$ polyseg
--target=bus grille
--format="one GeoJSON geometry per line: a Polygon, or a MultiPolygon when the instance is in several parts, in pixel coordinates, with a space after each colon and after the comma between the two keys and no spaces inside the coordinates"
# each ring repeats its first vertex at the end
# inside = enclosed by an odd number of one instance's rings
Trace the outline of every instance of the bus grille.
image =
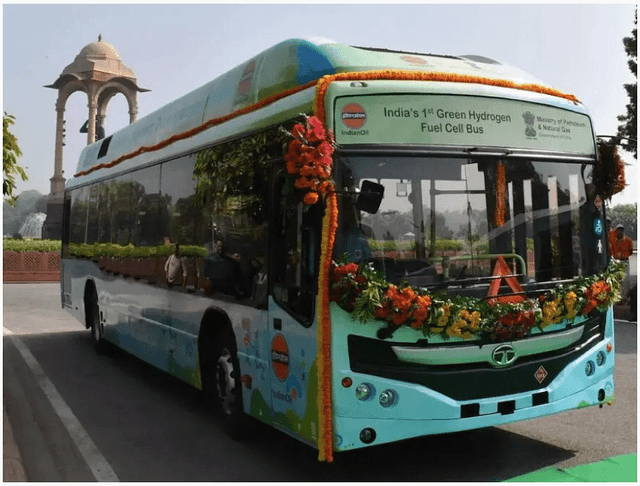
{"type": "MultiPolygon", "coordinates": [[[[416,343],[405,343],[389,342],[352,335],[348,335],[348,346],[351,371],[425,386],[455,400],[469,400],[536,391],[544,388],[570,363],[603,339],[606,320],[605,314],[599,314],[582,323],[584,330],[579,340],[564,348],[520,358],[509,368],[495,368],[487,363],[448,364],[435,366],[400,361],[392,348],[405,346],[415,348],[416,343]],[[541,384],[536,377],[536,371],[543,365],[548,374],[541,384]]],[[[426,349],[434,345],[427,342],[423,344],[426,349]]],[[[478,343],[470,343],[467,345],[477,347],[478,343]]]]}

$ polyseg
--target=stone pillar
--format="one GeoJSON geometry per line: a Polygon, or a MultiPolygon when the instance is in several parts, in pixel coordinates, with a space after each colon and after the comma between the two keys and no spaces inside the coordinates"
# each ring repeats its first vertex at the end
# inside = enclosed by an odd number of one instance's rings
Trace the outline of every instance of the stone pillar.
{"type": "Polygon", "coordinates": [[[138,110],[138,105],[136,101],[131,101],[130,104],[129,117],[130,115],[129,122],[130,124],[135,122],[137,120],[138,110]]]}
{"type": "Polygon", "coordinates": [[[88,123],[87,142],[87,146],[95,142],[96,126],[97,104],[92,92],[89,95],[89,116],[88,123]]]}
{"type": "Polygon", "coordinates": [[[56,106],[57,119],[56,124],[55,150],[54,167],[54,176],[50,179],[51,183],[51,195],[55,196],[59,195],[62,198],[65,180],[63,176],[63,154],[64,132],[64,116],[66,99],[62,99],[59,96],[56,106]]]}
{"type": "Polygon", "coordinates": [[[68,97],[64,94],[60,93],[56,105],[56,111],[57,115],[56,124],[55,150],[54,165],[54,176],[50,179],[51,185],[51,191],[48,197],[47,204],[47,217],[43,225],[42,232],[42,238],[47,239],[61,239],[62,217],[64,198],[65,180],[63,176],[63,150],[65,123],[64,119],[65,105],[68,97]]]}

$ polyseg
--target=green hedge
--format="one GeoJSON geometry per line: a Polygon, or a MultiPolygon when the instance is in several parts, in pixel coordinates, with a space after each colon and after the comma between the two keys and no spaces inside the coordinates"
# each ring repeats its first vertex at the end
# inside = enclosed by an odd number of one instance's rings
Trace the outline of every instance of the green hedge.
{"type": "MultiPolygon", "coordinates": [[[[413,250],[415,247],[415,240],[384,241],[371,239],[368,241],[371,251],[378,251],[382,250],[386,251],[398,251],[413,250]]],[[[436,251],[462,251],[465,247],[462,241],[458,240],[447,240],[441,239],[436,241],[436,251]]],[[[428,248],[429,243],[428,240],[426,243],[428,248]]]]}
{"type": "Polygon", "coordinates": [[[31,239],[21,239],[3,238],[3,251],[30,252],[50,252],[61,251],[61,240],[31,239]]]}
{"type": "MultiPolygon", "coordinates": [[[[107,243],[83,244],[75,244],[71,243],[69,249],[72,256],[81,258],[96,259],[103,257],[128,258],[148,258],[167,257],[174,252],[174,245],[145,246],[121,245],[107,243]]],[[[192,245],[180,245],[181,256],[190,257],[199,257],[203,258],[206,254],[206,248],[202,246],[192,245]]]]}

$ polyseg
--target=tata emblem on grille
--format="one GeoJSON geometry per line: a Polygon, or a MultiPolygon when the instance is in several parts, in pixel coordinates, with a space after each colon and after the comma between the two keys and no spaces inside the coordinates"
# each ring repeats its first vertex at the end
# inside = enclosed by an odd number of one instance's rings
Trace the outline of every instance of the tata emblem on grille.
{"type": "Polygon", "coordinates": [[[545,380],[548,375],[548,373],[544,367],[540,366],[534,375],[537,381],[541,384],[545,380]]]}
{"type": "Polygon", "coordinates": [[[517,356],[514,348],[510,345],[502,345],[495,348],[492,353],[492,358],[494,366],[499,367],[506,367],[510,365],[515,361],[517,356]]]}

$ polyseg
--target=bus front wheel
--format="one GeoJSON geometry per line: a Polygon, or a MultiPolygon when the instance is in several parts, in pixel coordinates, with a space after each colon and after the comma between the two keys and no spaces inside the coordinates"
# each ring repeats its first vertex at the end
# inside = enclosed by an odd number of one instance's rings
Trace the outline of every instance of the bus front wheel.
{"type": "Polygon", "coordinates": [[[239,361],[237,355],[237,348],[232,330],[226,326],[219,332],[217,343],[215,357],[216,399],[225,421],[224,426],[228,435],[235,439],[245,438],[247,434],[247,417],[243,411],[239,361]]]}
{"type": "Polygon", "coordinates": [[[89,302],[89,327],[90,327],[95,349],[98,354],[106,354],[108,351],[108,344],[103,337],[104,331],[103,325],[100,319],[100,315],[97,292],[94,289],[89,302]]]}

